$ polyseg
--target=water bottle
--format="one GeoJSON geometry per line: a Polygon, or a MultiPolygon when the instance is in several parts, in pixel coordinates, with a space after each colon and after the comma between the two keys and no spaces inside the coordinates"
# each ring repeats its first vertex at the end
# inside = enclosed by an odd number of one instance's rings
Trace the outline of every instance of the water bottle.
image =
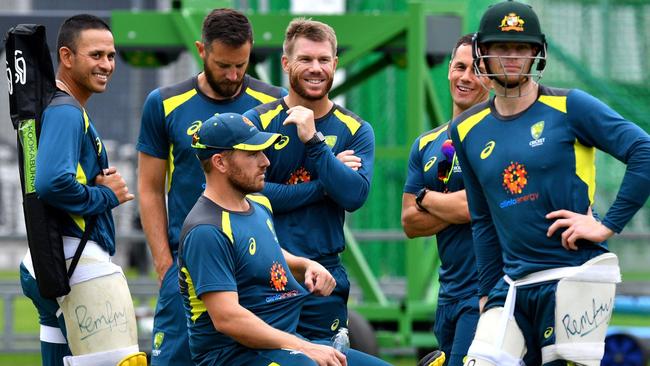
{"type": "Polygon", "coordinates": [[[348,333],[348,329],[344,327],[341,327],[338,332],[332,339],[332,347],[345,355],[349,351],[350,345],[348,333]]]}

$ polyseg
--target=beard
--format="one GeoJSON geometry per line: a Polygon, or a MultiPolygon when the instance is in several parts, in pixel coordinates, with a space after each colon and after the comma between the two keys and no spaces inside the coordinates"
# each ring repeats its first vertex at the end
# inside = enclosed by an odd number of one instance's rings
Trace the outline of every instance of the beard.
{"type": "Polygon", "coordinates": [[[316,95],[310,94],[307,90],[300,82],[301,78],[299,74],[294,72],[295,73],[291,73],[289,78],[291,89],[296,92],[299,96],[306,100],[314,101],[323,99],[328,94],[331,89],[333,82],[333,77],[327,75],[326,86],[321,93],[316,95]]]}
{"type": "Polygon", "coordinates": [[[219,81],[208,67],[204,67],[204,72],[208,83],[214,92],[220,96],[226,98],[230,98],[234,96],[238,92],[241,85],[242,85],[245,73],[242,74],[242,78],[234,82],[230,81],[226,79],[219,81]]]}
{"type": "Polygon", "coordinates": [[[245,195],[253,193],[259,192],[263,189],[264,185],[263,181],[258,183],[255,178],[248,178],[241,168],[237,167],[233,167],[231,172],[228,176],[228,180],[231,185],[238,191],[245,195]]]}

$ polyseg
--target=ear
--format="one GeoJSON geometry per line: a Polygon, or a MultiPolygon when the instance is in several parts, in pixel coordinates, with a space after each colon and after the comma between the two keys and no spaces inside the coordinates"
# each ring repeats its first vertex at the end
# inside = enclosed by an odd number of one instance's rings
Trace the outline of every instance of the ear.
{"type": "Polygon", "coordinates": [[[337,70],[336,69],[338,64],[338,56],[335,56],[333,60],[333,72],[337,70]]]}
{"type": "Polygon", "coordinates": [[[283,54],[281,58],[281,63],[283,71],[287,73],[289,72],[289,68],[288,66],[289,60],[287,55],[283,54]]]}
{"type": "Polygon", "coordinates": [[[195,41],[195,45],[199,54],[202,59],[205,58],[205,47],[203,43],[199,41],[195,41]]]}
{"type": "Polygon", "coordinates": [[[74,54],[72,50],[69,48],[64,46],[60,48],[59,47],[58,53],[59,51],[60,64],[66,68],[72,68],[72,62],[73,64],[72,58],[74,54]]]}
{"type": "Polygon", "coordinates": [[[214,168],[218,170],[221,173],[225,173],[228,169],[229,165],[227,160],[223,154],[219,153],[218,154],[214,154],[211,158],[211,162],[214,168]]]}

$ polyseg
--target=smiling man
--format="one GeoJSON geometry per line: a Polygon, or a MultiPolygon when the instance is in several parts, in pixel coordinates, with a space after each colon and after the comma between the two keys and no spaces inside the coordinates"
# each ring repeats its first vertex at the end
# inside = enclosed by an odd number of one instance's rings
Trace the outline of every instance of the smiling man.
{"type": "Polygon", "coordinates": [[[374,135],[371,125],[344,108],[332,102],[328,97],[338,60],[336,54],[336,35],[330,26],[317,21],[297,19],[289,23],[283,47],[282,66],[289,77],[290,85],[288,97],[257,107],[245,114],[261,130],[282,134],[281,140],[265,151],[271,163],[263,192],[270,200],[273,206],[280,245],[292,254],[315,260],[327,268],[337,281],[337,286],[330,297],[308,297],[301,313],[298,333],[310,339],[330,339],[340,327],[347,325],[347,303],[349,292],[349,280],[338,256],[345,248],[343,225],[346,211],[351,212],[361,207],[368,196],[374,161],[374,135]]]}
{"type": "Polygon", "coordinates": [[[42,364],[49,366],[114,366],[125,356],[135,365],[146,365],[144,354],[138,354],[137,329],[134,310],[127,283],[121,268],[110,261],[116,246],[112,209],[134,198],[117,169],[108,165],[108,156],[101,139],[85,108],[92,94],[104,92],[115,69],[115,49],[113,36],[109,27],[102,19],[90,14],[79,14],[66,19],[60,28],[57,41],[57,56],[59,63],[56,75],[57,90],[43,114],[36,163],[35,189],[39,199],[50,206],[62,237],[64,253],[68,267],[83,238],[87,239],[77,266],[69,280],[71,291],[66,295],[55,299],[45,298],[40,295],[36,283],[32,255],[51,255],[51,253],[27,253],[20,267],[22,289],[36,307],[39,315],[42,364]],[[107,304],[112,308],[111,320],[106,320],[107,304]]]}
{"type": "MultiPolygon", "coordinates": [[[[448,133],[449,122],[417,137],[411,149],[407,179],[402,200],[402,224],[405,232],[409,238],[436,235],[439,256],[441,263],[439,274],[440,287],[434,332],[439,342],[440,348],[448,359],[445,366],[461,366],[473,337],[479,315],[477,291],[477,276],[466,195],[459,166],[448,133]]],[[[467,34],[458,40],[452,52],[448,74],[450,92],[453,103],[453,118],[474,105],[487,100],[490,92],[481,84],[490,82],[486,77],[479,78],[474,74],[472,54],[472,34],[467,34]]],[[[441,366],[445,357],[439,357],[437,363],[428,360],[426,366],[441,366]]]]}
{"type": "Polygon", "coordinates": [[[205,180],[200,164],[191,148],[192,136],[198,129],[201,122],[216,114],[230,112],[242,113],[260,104],[274,100],[287,93],[283,90],[246,75],[253,42],[252,28],[247,18],[240,12],[230,9],[215,9],[203,19],[202,40],[194,43],[203,62],[203,71],[196,76],[174,85],[160,88],[150,93],[143,108],[141,128],[137,146],[139,153],[138,182],[141,220],[161,286],[154,319],[152,365],[193,365],[189,354],[187,330],[178,285],[176,260],[180,230],[186,216],[204,189],[205,180]]]}

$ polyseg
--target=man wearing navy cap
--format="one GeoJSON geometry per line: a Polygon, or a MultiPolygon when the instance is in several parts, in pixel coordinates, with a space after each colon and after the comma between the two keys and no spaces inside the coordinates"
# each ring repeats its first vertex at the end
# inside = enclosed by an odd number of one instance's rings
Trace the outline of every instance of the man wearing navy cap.
{"type": "Polygon", "coordinates": [[[192,145],[202,165],[206,179],[206,189],[188,215],[181,230],[178,260],[179,280],[187,320],[192,361],[199,365],[346,365],[348,359],[350,365],[388,365],[383,361],[353,350],[348,351],[347,357],[328,345],[315,344],[295,335],[301,308],[308,293],[323,296],[329,295],[336,285],[334,278],[323,266],[312,260],[292,255],[280,248],[275,232],[270,202],[266,197],[256,193],[263,189],[265,174],[269,161],[262,151],[274,143],[280,134],[260,132],[247,118],[235,113],[224,113],[208,119],[193,136],[192,145]],[[298,281],[304,281],[304,289],[298,281]]]}

